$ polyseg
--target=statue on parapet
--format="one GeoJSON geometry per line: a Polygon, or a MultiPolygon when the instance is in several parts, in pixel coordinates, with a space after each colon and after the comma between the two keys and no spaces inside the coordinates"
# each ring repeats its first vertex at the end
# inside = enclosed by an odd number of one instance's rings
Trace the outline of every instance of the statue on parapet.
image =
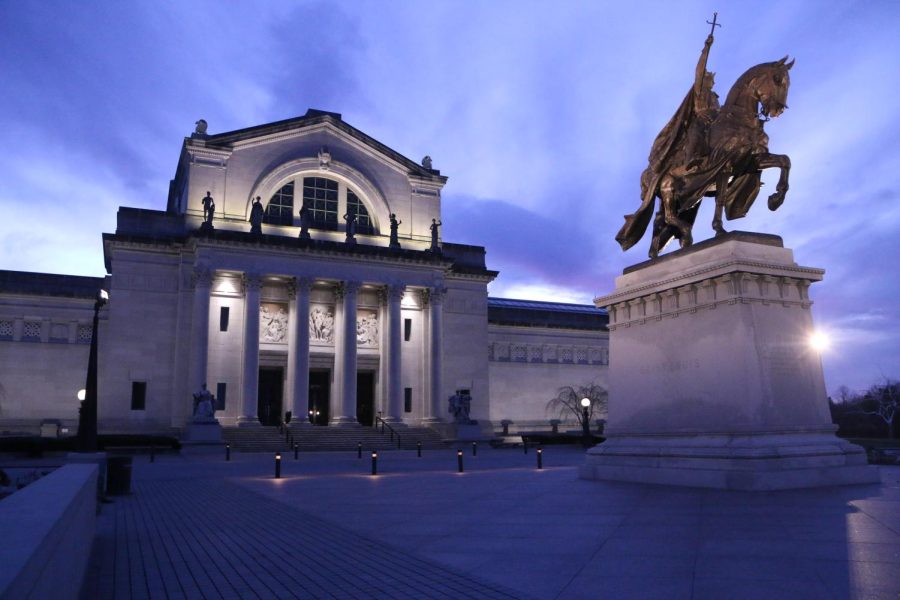
{"type": "Polygon", "coordinates": [[[346,224],[345,231],[345,243],[352,245],[356,245],[356,240],[355,236],[357,223],[357,214],[349,212],[343,216],[346,224]]]}
{"type": "Polygon", "coordinates": [[[391,213],[389,217],[390,223],[390,238],[389,247],[393,249],[401,249],[398,237],[398,228],[402,221],[397,220],[395,213],[391,213]]]}
{"type": "Polygon", "coordinates": [[[193,422],[215,422],[215,397],[208,391],[206,383],[203,383],[200,391],[193,394],[194,405],[193,414],[193,422]]]}
{"type": "Polygon", "coordinates": [[[746,215],[758,194],[761,184],[760,173],[762,169],[777,167],[782,171],[775,191],[768,199],[769,210],[775,210],[783,203],[788,187],[790,157],[769,153],[768,138],[763,128],[765,122],[780,115],[785,109],[790,82],[788,73],[795,62],[784,59],[751,67],[733,84],[723,107],[719,106],[718,95],[713,91],[714,75],[706,69],[715,27],[719,25],[714,14],[711,31],[707,38],[695,71],[694,83],[676,112],[654,141],[649,158],[649,165],[641,175],[641,205],[635,213],[625,216],[625,223],[615,238],[625,251],[641,240],[652,218],[653,235],[648,256],[654,260],[672,239],[679,239],[682,249],[693,244],[692,228],[703,197],[714,197],[716,204],[712,226],[717,236],[725,233],[721,217],[733,220],[746,215]],[[652,213],[658,197],[660,201],[655,218],[652,213]]]}
{"type": "Polygon", "coordinates": [[[262,235],[261,225],[263,221],[265,212],[261,202],[261,198],[257,196],[252,204],[249,219],[251,226],[250,233],[256,235],[262,235]]]}
{"type": "Polygon", "coordinates": [[[441,251],[438,241],[439,233],[439,228],[443,223],[432,218],[432,224],[430,225],[431,237],[431,245],[428,251],[435,253],[440,253],[441,251]]]}
{"type": "Polygon", "coordinates": [[[310,240],[311,238],[309,231],[310,221],[310,211],[306,204],[305,198],[299,211],[300,223],[300,228],[299,238],[303,240],[310,240]]]}
{"type": "Polygon", "coordinates": [[[213,229],[213,222],[215,211],[215,203],[210,191],[207,191],[206,195],[202,200],[204,219],[200,229],[203,232],[211,232],[213,229]]]}

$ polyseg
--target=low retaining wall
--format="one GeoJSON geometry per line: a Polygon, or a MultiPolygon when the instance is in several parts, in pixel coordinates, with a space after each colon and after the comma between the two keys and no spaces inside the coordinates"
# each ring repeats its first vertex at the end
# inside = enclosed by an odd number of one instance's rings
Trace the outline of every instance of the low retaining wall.
{"type": "Polygon", "coordinates": [[[0,599],[36,598],[76,599],[79,595],[85,574],[95,533],[97,505],[97,465],[75,464],[62,467],[0,502],[0,599]]]}

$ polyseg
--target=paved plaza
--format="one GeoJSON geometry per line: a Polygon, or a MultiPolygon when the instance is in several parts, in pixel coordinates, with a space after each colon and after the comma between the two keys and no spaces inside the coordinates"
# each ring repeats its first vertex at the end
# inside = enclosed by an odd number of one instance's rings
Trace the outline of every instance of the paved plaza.
{"type": "Polygon", "coordinates": [[[83,595],[87,598],[518,598],[551,599],[642,598],[900,598],[900,467],[881,467],[883,484],[763,493],[736,492],[577,480],[584,453],[574,448],[547,447],[543,455],[544,470],[537,470],[535,450],[478,448],[477,457],[466,444],[463,474],[457,472],[456,450],[427,451],[422,459],[407,451],[379,452],[378,475],[373,477],[368,453],[314,453],[283,456],[282,478],[275,481],[273,455],[234,454],[230,463],[219,453],[158,456],[153,464],[145,456],[135,458],[132,494],[102,506],[89,579],[83,595]]]}

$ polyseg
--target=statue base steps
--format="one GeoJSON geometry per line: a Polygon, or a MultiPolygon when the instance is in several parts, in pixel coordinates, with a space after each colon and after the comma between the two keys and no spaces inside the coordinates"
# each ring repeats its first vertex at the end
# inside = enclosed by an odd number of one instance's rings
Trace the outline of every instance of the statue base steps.
{"type": "Polygon", "coordinates": [[[748,490],[766,490],[878,482],[878,470],[866,465],[864,450],[834,436],[820,359],[808,342],[813,329],[808,287],[823,278],[824,270],[799,266],[777,236],[734,232],[630,268],[616,280],[615,292],[594,302],[608,309],[610,334],[609,411],[605,443],[589,450],[580,473],[582,478],[748,490]]]}

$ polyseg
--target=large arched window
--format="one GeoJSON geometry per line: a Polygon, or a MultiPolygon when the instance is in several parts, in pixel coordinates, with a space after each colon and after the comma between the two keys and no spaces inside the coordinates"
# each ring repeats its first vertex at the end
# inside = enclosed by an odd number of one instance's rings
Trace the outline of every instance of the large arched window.
{"type": "Polygon", "coordinates": [[[293,221],[293,210],[294,182],[291,180],[274,193],[265,209],[264,222],[269,224],[284,225],[292,225],[293,221]]]}
{"type": "Polygon", "coordinates": [[[272,195],[266,207],[265,223],[288,225],[299,224],[299,210],[304,205],[309,211],[310,227],[316,229],[337,230],[344,225],[344,214],[354,214],[357,219],[357,232],[361,234],[377,234],[374,222],[361,198],[350,188],[341,181],[319,176],[298,176],[285,183],[281,188],[272,195]]]}

